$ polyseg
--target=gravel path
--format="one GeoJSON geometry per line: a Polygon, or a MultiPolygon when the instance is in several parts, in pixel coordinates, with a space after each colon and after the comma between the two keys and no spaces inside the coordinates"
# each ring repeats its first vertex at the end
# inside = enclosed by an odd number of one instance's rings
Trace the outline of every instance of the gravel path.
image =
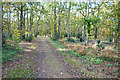
{"type": "Polygon", "coordinates": [[[66,70],[64,65],[62,64],[57,56],[56,52],[55,51],[50,45],[48,38],[44,38],[42,37],[38,39],[37,39],[34,41],[38,46],[36,50],[37,51],[36,58],[37,64],[35,69],[37,70],[35,70],[36,78],[72,78],[72,77],[66,70]]]}

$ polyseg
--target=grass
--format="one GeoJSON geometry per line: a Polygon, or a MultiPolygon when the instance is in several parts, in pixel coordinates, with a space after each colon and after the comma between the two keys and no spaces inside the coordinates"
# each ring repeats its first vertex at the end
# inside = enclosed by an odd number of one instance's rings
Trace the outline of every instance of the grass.
{"type": "MultiPolygon", "coordinates": [[[[2,48],[4,49],[3,52],[3,56],[2,54],[3,58],[2,56],[4,62],[3,65],[5,63],[6,65],[5,61],[6,62],[11,59],[11,60],[16,59],[18,59],[14,61],[17,63],[9,63],[13,66],[11,67],[5,67],[6,69],[5,68],[3,72],[8,73],[4,75],[4,78],[32,78],[33,77],[34,79],[35,75],[35,72],[34,74],[33,69],[36,67],[34,65],[38,64],[37,63],[35,60],[30,57],[31,58],[26,58],[30,56],[27,55],[27,52],[25,55],[21,54],[16,54],[18,53],[22,53],[23,51],[24,50],[18,47],[7,46],[6,48],[6,46],[2,48]],[[21,61],[16,61],[19,60],[21,61]]],[[[35,45],[31,46],[31,48],[36,47],[38,47],[36,43],[35,45]]],[[[35,51],[33,54],[32,52],[32,55],[36,55],[35,51]]]]}
{"type": "MultiPolygon", "coordinates": [[[[69,49],[67,48],[66,48],[63,42],[62,43],[58,40],[54,41],[51,39],[50,40],[50,44],[51,42],[52,46],[56,48],[61,55],[65,57],[64,60],[65,58],[65,62],[67,62],[69,64],[74,65],[75,68],[79,68],[81,70],[82,68],[83,72],[84,72],[90,75],[91,76],[95,75],[93,76],[95,77],[99,77],[104,75],[101,74],[99,75],[98,76],[96,71],[90,72],[92,71],[87,71],[85,68],[84,64],[85,65],[89,67],[87,68],[90,68],[92,64],[94,66],[95,65],[99,65],[104,63],[104,61],[107,62],[112,62],[112,59],[105,57],[106,58],[99,56],[96,55],[99,54],[103,54],[100,52],[96,52],[95,49],[92,49],[86,48],[85,53],[86,55],[81,55],[76,52],[75,53],[73,49],[65,50],[63,51],[59,50],[60,48],[65,49],[69,49]],[[92,54],[95,56],[87,55],[88,51],[89,52],[94,52],[90,54],[92,54]],[[81,62],[80,62],[76,60],[81,60],[81,62]],[[83,70],[84,68],[85,70],[83,70]]],[[[111,64],[106,63],[108,64],[106,64],[105,62],[105,66],[109,68],[109,67],[113,67],[113,65],[111,64]]],[[[70,43],[66,42],[66,39],[64,42],[68,44],[70,43]]],[[[117,59],[114,59],[115,62],[117,59]]]]}
{"type": "Polygon", "coordinates": [[[3,47],[2,48],[2,63],[4,63],[8,61],[9,59],[10,61],[15,60],[12,58],[17,56],[14,56],[18,53],[22,53],[23,51],[24,50],[19,47],[5,46],[3,47]]]}
{"type": "MultiPolygon", "coordinates": [[[[10,77],[8,78],[24,78],[35,77],[35,74],[31,71],[33,70],[29,68],[28,70],[28,67],[22,67],[22,68],[19,66],[14,67],[13,69],[7,70],[6,71],[8,75],[7,74],[6,78],[10,77]]],[[[24,66],[25,66],[25,65],[24,64],[24,66]]]]}

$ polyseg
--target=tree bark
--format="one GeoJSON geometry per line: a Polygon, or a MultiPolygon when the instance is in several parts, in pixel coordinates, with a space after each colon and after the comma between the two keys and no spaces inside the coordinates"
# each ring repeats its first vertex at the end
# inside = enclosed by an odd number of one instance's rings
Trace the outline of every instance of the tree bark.
{"type": "Polygon", "coordinates": [[[19,22],[19,10],[17,11],[18,21],[18,28],[20,31],[19,22]]]}
{"type": "Polygon", "coordinates": [[[23,24],[23,6],[21,2],[21,7],[20,12],[21,10],[20,19],[20,32],[22,30],[23,24]]]}
{"type": "MultiPolygon", "coordinates": [[[[30,9],[30,27],[29,34],[32,35],[32,9],[30,9]],[[31,31],[31,32],[30,33],[30,31],[31,31]]],[[[30,4],[31,6],[32,8],[32,4],[30,4]]]]}
{"type": "Polygon", "coordinates": [[[27,40],[28,38],[28,24],[29,26],[28,17],[28,8],[27,11],[27,40]]]}
{"type": "Polygon", "coordinates": [[[57,37],[56,25],[56,5],[55,0],[54,1],[54,5],[55,3],[54,10],[54,37],[55,41],[57,39],[56,35],[57,37]]]}
{"type": "MultiPolygon", "coordinates": [[[[1,63],[2,60],[2,2],[0,2],[0,65],[2,62],[1,63]]],[[[2,79],[2,68],[0,68],[0,79],[2,79]]]]}
{"type": "Polygon", "coordinates": [[[68,38],[70,38],[69,31],[69,25],[70,13],[70,9],[71,3],[69,1],[69,5],[68,16],[67,24],[68,30],[68,38]]]}

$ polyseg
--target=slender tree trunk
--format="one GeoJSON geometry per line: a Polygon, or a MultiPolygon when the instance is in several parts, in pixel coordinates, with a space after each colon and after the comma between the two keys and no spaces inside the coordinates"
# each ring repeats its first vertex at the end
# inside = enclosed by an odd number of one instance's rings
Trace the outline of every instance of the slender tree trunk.
{"type": "Polygon", "coordinates": [[[8,37],[9,27],[9,17],[7,12],[7,24],[6,29],[6,33],[5,37],[7,38],[8,37]]]}
{"type": "Polygon", "coordinates": [[[57,37],[56,25],[56,4],[54,0],[55,7],[54,5],[54,37],[55,41],[57,39],[56,35],[57,37]]]}
{"type": "MultiPolygon", "coordinates": [[[[3,46],[5,42],[4,37],[5,39],[5,33],[3,33],[3,17],[4,13],[3,8],[3,3],[2,6],[2,20],[1,19],[0,21],[2,21],[2,26],[1,25],[2,29],[2,30],[0,34],[2,35],[2,38],[0,36],[0,39],[2,39],[2,45],[3,46]]],[[[0,13],[1,13],[1,12],[0,11],[0,13]]],[[[0,16],[0,18],[1,18],[1,17],[0,16]]],[[[0,28],[0,30],[1,30],[1,29],[0,28]]]]}
{"type": "MultiPolygon", "coordinates": [[[[23,32],[23,39],[25,39],[25,15],[26,15],[26,12],[24,11],[24,23],[23,23],[23,29],[24,29],[24,32],[23,32]]],[[[25,10],[25,9],[24,9],[25,10]]]]}
{"type": "MultiPolygon", "coordinates": [[[[115,31],[113,31],[113,44],[115,41],[115,31]]],[[[115,28],[115,27],[116,26],[112,27],[115,28]]]]}
{"type": "Polygon", "coordinates": [[[17,11],[18,21],[18,28],[20,31],[19,22],[19,10],[17,11]]]}
{"type": "MultiPolygon", "coordinates": [[[[21,10],[20,17],[20,31],[22,31],[23,25],[23,4],[21,2],[21,7],[20,12],[21,10]]],[[[22,34],[21,32],[20,37],[22,39],[23,32],[22,34]]]]}
{"type": "Polygon", "coordinates": [[[9,11],[9,36],[10,38],[11,29],[12,31],[11,26],[11,13],[9,11]]]}
{"type": "Polygon", "coordinates": [[[70,9],[71,3],[69,1],[69,6],[68,17],[67,23],[68,31],[68,38],[70,38],[69,31],[69,25],[70,13],[70,9]]]}
{"type": "Polygon", "coordinates": [[[60,37],[60,14],[59,12],[59,17],[58,24],[59,22],[58,29],[58,37],[60,37]]]}
{"type": "MultiPolygon", "coordinates": [[[[32,9],[30,9],[30,27],[29,34],[32,35],[32,9]],[[30,33],[30,31],[31,31],[31,32],[30,33]]],[[[31,6],[32,8],[32,3],[31,6]]]]}
{"type": "Polygon", "coordinates": [[[86,27],[87,26],[83,25],[83,29],[82,36],[82,41],[86,40],[85,39],[85,35],[86,37],[85,33],[86,35],[86,27]]]}
{"type": "Polygon", "coordinates": [[[28,17],[28,8],[27,11],[27,40],[28,38],[28,24],[29,26],[28,17]]]}
{"type": "MultiPolygon", "coordinates": [[[[2,2],[0,2],[0,65],[2,62],[2,2]]],[[[2,79],[2,68],[0,68],[0,79],[2,79]]]]}
{"type": "Polygon", "coordinates": [[[20,20],[20,32],[22,30],[23,24],[23,7],[21,2],[21,9],[20,20]]]}

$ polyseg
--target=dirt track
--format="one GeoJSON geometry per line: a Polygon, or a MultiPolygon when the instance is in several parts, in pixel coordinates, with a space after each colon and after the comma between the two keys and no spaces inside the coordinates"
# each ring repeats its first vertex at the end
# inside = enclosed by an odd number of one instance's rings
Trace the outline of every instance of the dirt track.
{"type": "Polygon", "coordinates": [[[37,49],[36,62],[37,60],[36,71],[35,69],[36,73],[36,77],[39,78],[72,78],[72,77],[69,73],[64,70],[66,70],[64,65],[62,65],[62,64],[57,56],[54,48],[50,46],[49,40],[46,38],[40,38],[36,40],[35,39],[34,43],[39,46],[37,47],[36,51],[37,49]]]}

